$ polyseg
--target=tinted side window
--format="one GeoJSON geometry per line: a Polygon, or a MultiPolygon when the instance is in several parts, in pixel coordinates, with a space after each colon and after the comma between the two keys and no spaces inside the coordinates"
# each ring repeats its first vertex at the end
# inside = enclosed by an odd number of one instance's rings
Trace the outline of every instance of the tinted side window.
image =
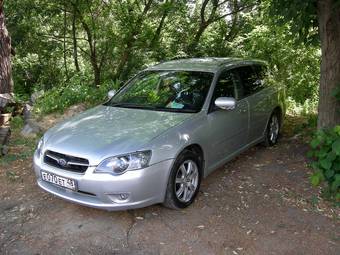
{"type": "Polygon", "coordinates": [[[254,65],[253,68],[256,73],[257,74],[259,79],[262,81],[264,80],[267,74],[267,70],[266,66],[262,65],[254,65]]]}
{"type": "Polygon", "coordinates": [[[233,80],[232,73],[229,71],[228,71],[221,74],[217,82],[214,93],[214,100],[219,97],[235,97],[235,93],[233,80]]]}
{"type": "Polygon", "coordinates": [[[250,66],[245,66],[237,69],[244,88],[244,95],[245,97],[253,94],[257,92],[262,89],[262,83],[254,69],[250,66]]]}

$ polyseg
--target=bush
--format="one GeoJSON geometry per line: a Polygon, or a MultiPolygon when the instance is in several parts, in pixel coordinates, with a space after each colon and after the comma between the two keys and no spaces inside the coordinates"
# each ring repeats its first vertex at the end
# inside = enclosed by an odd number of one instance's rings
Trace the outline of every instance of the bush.
{"type": "Polygon", "coordinates": [[[15,130],[20,130],[24,125],[24,121],[22,117],[20,116],[16,116],[12,118],[10,124],[11,122],[11,128],[13,128],[15,130]]]}
{"type": "Polygon", "coordinates": [[[328,185],[324,191],[328,195],[332,198],[334,198],[338,201],[340,201],[340,125],[338,125],[332,129],[317,131],[312,140],[310,144],[311,150],[308,156],[312,157],[313,161],[312,166],[315,171],[311,178],[311,183],[315,186],[319,185],[325,181],[328,185]]]}
{"type": "Polygon", "coordinates": [[[38,99],[35,105],[34,110],[36,114],[46,114],[54,112],[63,112],[67,108],[75,104],[81,103],[85,103],[86,105],[91,106],[105,101],[108,91],[112,89],[117,89],[118,85],[115,83],[110,81],[103,84],[97,88],[89,81],[85,78],[80,76],[75,76],[64,86],[58,86],[51,89],[46,92],[42,97],[38,99]]]}

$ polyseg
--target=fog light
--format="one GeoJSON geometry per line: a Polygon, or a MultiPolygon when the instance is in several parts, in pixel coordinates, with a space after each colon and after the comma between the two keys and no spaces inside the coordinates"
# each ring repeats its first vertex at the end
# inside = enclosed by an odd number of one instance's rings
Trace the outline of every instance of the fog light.
{"type": "Polygon", "coordinates": [[[123,200],[124,200],[128,199],[129,195],[130,194],[125,193],[121,193],[120,195],[120,199],[123,200]]]}
{"type": "Polygon", "coordinates": [[[130,193],[119,193],[115,194],[107,194],[111,201],[115,203],[125,203],[129,201],[130,199],[130,193]]]}

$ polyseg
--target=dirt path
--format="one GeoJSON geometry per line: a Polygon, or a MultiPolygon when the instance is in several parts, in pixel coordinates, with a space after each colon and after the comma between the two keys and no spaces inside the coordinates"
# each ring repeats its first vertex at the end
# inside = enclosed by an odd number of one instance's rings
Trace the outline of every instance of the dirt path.
{"type": "Polygon", "coordinates": [[[316,190],[310,187],[305,156],[306,147],[293,140],[287,140],[270,149],[258,146],[246,152],[204,180],[197,201],[188,209],[181,211],[173,211],[157,205],[143,209],[120,212],[107,212],[80,206],[66,202],[42,191],[36,186],[30,160],[16,160],[0,168],[0,254],[230,254],[234,255],[241,254],[340,254],[340,210],[332,208],[328,203],[318,199],[316,190]]]}

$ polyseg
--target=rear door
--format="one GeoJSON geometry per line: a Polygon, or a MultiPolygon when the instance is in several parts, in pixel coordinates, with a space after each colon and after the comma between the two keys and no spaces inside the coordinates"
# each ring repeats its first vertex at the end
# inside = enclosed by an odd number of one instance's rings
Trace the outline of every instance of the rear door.
{"type": "Polygon", "coordinates": [[[244,98],[248,99],[250,116],[249,129],[248,143],[254,142],[256,140],[262,138],[267,123],[270,107],[270,93],[266,90],[264,85],[265,67],[261,65],[255,64],[237,68],[238,73],[243,85],[244,98]]]}

